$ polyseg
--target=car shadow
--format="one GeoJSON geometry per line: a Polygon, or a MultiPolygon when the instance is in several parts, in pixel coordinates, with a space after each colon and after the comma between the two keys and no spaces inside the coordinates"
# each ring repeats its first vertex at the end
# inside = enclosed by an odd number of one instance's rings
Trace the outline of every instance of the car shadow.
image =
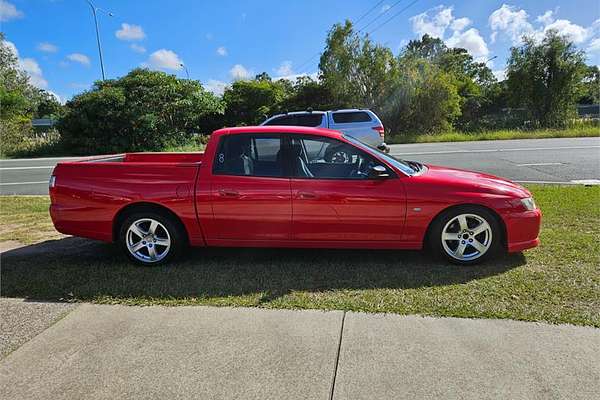
{"type": "Polygon", "coordinates": [[[160,299],[167,303],[171,300],[221,298],[231,296],[247,296],[252,304],[270,302],[291,292],[299,291],[316,293],[333,290],[380,289],[408,289],[459,284],[503,273],[527,262],[522,254],[505,255],[482,265],[463,267],[433,260],[422,251],[366,250],[282,249],[204,248],[189,249],[183,259],[166,266],[148,267],[136,266],[129,262],[115,245],[78,238],[68,237],[7,251],[1,254],[0,292],[3,297],[20,297],[32,300],[57,301],[99,301],[118,298],[120,302],[160,299]]]}

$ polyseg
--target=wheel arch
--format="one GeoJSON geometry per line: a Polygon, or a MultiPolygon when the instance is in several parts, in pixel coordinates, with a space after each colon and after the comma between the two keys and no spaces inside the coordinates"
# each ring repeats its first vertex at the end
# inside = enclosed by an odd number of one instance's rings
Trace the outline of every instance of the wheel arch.
{"type": "Polygon", "coordinates": [[[148,211],[160,213],[172,219],[179,227],[184,236],[187,244],[189,241],[189,234],[180,217],[170,209],[161,204],[149,202],[135,202],[127,205],[120,209],[114,216],[112,224],[112,238],[115,243],[118,239],[119,233],[121,226],[127,217],[133,213],[148,211]]]}
{"type": "Polygon", "coordinates": [[[496,220],[500,227],[501,231],[501,243],[504,249],[507,249],[507,230],[506,225],[503,219],[496,210],[487,206],[481,204],[473,203],[462,203],[449,206],[439,211],[430,221],[425,232],[423,240],[423,245],[424,249],[427,246],[430,239],[430,233],[433,225],[441,216],[444,213],[451,210],[469,207],[482,209],[490,213],[496,220]]]}

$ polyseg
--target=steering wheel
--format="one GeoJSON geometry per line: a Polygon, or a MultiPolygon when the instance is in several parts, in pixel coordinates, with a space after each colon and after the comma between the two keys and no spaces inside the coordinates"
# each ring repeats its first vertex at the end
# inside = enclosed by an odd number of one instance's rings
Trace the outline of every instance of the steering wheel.
{"type": "Polygon", "coordinates": [[[328,150],[324,156],[324,161],[331,163],[338,163],[345,164],[349,163],[351,159],[351,155],[340,146],[336,146],[335,148],[328,150]]]}
{"type": "Polygon", "coordinates": [[[369,176],[368,172],[371,167],[373,163],[371,162],[365,162],[365,158],[359,157],[359,161],[356,169],[352,170],[350,174],[349,173],[349,177],[354,178],[358,178],[365,179],[369,176]]]}

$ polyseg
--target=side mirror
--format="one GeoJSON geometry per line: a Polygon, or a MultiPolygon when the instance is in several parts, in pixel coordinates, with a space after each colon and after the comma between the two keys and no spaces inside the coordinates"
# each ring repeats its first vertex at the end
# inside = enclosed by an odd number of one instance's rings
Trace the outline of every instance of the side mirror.
{"type": "Polygon", "coordinates": [[[390,176],[388,172],[387,168],[381,165],[376,165],[369,169],[369,178],[386,178],[390,176]]]}

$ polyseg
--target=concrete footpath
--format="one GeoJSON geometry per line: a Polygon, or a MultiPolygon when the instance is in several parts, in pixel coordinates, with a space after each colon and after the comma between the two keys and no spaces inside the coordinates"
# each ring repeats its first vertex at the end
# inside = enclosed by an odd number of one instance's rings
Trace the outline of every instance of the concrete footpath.
{"type": "Polygon", "coordinates": [[[200,307],[132,307],[83,304],[0,361],[0,399],[113,399],[122,398],[169,399],[540,399],[593,399],[600,393],[600,329],[498,320],[475,320],[357,313],[200,307]]]}

